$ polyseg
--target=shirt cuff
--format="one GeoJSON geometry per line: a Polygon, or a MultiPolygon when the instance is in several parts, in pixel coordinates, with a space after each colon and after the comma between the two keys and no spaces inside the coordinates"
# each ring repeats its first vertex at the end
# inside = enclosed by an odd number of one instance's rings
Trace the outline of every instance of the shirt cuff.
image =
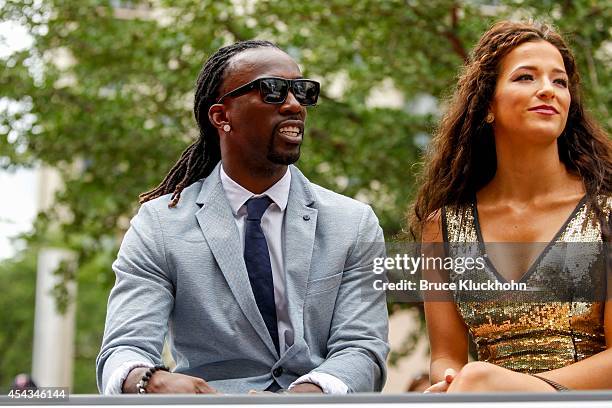
{"type": "Polygon", "coordinates": [[[300,377],[291,384],[288,388],[290,390],[296,385],[304,383],[311,383],[315,384],[321,388],[325,394],[347,394],[348,390],[348,386],[343,381],[332,375],[320,372],[311,372],[300,377]]]}
{"type": "Polygon", "coordinates": [[[104,392],[105,395],[122,394],[123,384],[125,380],[129,374],[134,368],[143,367],[150,368],[154,366],[147,362],[133,361],[129,361],[124,363],[115,370],[110,377],[105,389],[104,392]]]}

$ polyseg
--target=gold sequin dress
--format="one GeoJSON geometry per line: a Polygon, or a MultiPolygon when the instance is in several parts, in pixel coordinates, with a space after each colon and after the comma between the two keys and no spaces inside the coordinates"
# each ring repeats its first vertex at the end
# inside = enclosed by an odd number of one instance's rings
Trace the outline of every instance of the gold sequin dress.
{"type": "MultiPolygon", "coordinates": [[[[577,206],[557,234],[519,281],[536,292],[513,291],[490,292],[467,290],[457,290],[453,294],[457,308],[466,325],[477,348],[479,361],[485,361],[519,372],[533,374],[559,368],[583,359],[605,350],[603,319],[606,281],[606,245],[602,243],[602,231],[600,222],[591,222],[594,216],[593,211],[589,210],[584,197],[577,206]]],[[[467,251],[473,255],[485,255],[487,246],[483,243],[476,206],[475,202],[461,206],[446,206],[442,213],[443,232],[447,255],[458,256],[467,251]]],[[[451,280],[457,281],[463,279],[475,282],[496,281],[507,282],[497,271],[490,259],[485,257],[485,268],[466,272],[461,275],[451,274],[451,280]]],[[[612,197],[604,197],[602,201],[606,218],[609,219],[612,206],[612,197]]]]}

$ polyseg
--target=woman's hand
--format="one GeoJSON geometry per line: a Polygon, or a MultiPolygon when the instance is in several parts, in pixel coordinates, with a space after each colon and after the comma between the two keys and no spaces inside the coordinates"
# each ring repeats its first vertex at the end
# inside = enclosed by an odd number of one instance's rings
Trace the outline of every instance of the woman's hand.
{"type": "Polygon", "coordinates": [[[445,393],[452,382],[456,375],[456,371],[451,368],[447,368],[444,373],[444,380],[436,383],[427,388],[423,393],[445,393]]]}

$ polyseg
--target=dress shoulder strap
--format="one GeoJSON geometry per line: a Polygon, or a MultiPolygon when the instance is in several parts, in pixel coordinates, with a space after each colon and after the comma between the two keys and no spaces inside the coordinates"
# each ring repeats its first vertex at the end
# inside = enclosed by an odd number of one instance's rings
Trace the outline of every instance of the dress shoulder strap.
{"type": "Polygon", "coordinates": [[[475,223],[475,218],[474,203],[469,203],[465,204],[444,206],[442,210],[442,225],[444,242],[477,242],[478,240],[475,223]]]}

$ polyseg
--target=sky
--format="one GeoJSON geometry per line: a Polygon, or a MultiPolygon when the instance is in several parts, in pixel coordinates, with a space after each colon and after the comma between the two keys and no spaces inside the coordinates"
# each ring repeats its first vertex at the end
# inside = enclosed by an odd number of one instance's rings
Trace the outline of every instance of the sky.
{"type": "Polygon", "coordinates": [[[13,256],[19,245],[15,245],[9,238],[14,237],[23,232],[30,231],[33,219],[36,213],[36,201],[37,179],[35,171],[28,169],[21,169],[15,172],[9,172],[4,170],[0,170],[0,190],[4,193],[3,198],[0,202],[0,260],[13,256]]]}
{"type": "MultiPolygon", "coordinates": [[[[8,258],[14,255],[19,246],[18,242],[11,242],[10,238],[30,230],[36,211],[36,204],[37,178],[35,170],[27,169],[19,169],[15,171],[8,171],[0,169],[0,191],[4,192],[0,203],[0,260],[8,258]]],[[[12,22],[0,22],[0,59],[5,59],[13,52],[27,48],[32,42],[24,27],[12,22]]]]}

